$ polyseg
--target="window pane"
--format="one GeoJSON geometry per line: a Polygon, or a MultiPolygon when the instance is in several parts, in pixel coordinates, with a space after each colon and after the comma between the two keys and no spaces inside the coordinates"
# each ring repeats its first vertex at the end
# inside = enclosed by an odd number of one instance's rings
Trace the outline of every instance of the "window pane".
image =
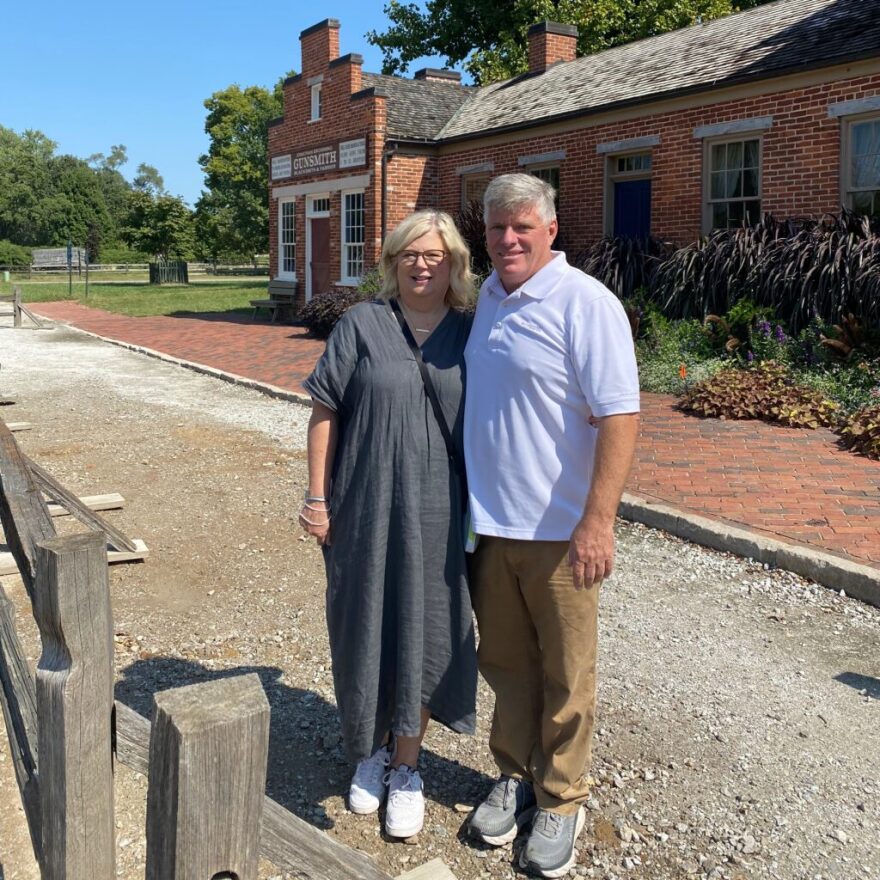
{"type": "Polygon", "coordinates": [[[364,193],[346,193],[343,199],[343,218],[344,222],[343,239],[345,272],[347,278],[359,278],[363,273],[365,227],[364,193]]]}
{"type": "Polygon", "coordinates": [[[712,200],[725,198],[727,194],[726,189],[726,172],[712,172],[710,182],[710,197],[712,200]]]}
{"type": "Polygon", "coordinates": [[[744,143],[744,157],[743,164],[745,168],[757,169],[759,166],[759,140],[752,140],[744,143]]]}
{"type": "Polygon", "coordinates": [[[852,210],[858,214],[873,214],[874,193],[868,192],[857,192],[852,195],[852,210]]]}
{"type": "Polygon", "coordinates": [[[727,196],[731,198],[739,198],[743,196],[742,187],[742,172],[738,170],[727,171],[727,196]]]}
{"type": "Polygon", "coordinates": [[[735,142],[727,145],[727,169],[738,169],[743,167],[743,155],[744,151],[742,142],[735,142]]]}
{"type": "Polygon", "coordinates": [[[759,174],[757,169],[746,169],[743,173],[743,196],[748,197],[756,197],[759,193],[759,174]]]}
{"type": "Polygon", "coordinates": [[[726,157],[726,144],[716,144],[711,146],[711,169],[717,171],[727,168],[726,157]]]}
{"type": "Polygon", "coordinates": [[[728,221],[727,203],[720,203],[712,206],[712,229],[726,228],[728,221]]]}
{"type": "Polygon", "coordinates": [[[491,177],[485,175],[464,176],[462,183],[463,203],[465,206],[472,201],[481,201],[486,188],[491,177]]]}

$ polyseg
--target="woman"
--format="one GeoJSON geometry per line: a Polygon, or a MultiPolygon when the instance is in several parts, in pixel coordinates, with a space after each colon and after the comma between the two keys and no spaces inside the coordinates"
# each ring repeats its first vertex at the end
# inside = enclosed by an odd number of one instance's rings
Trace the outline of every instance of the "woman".
{"type": "Polygon", "coordinates": [[[304,384],[314,400],[308,434],[309,487],[299,521],[323,548],[328,578],[326,608],[336,694],[346,751],[357,764],[349,793],[349,808],[356,813],[373,813],[387,796],[385,827],[391,837],[408,837],[421,830],[424,814],[423,782],[417,769],[420,745],[431,716],[458,732],[473,733],[475,720],[476,660],[470,599],[467,586],[462,524],[466,490],[455,461],[462,461],[461,443],[465,345],[472,320],[461,310],[473,293],[468,250],[447,213],[423,210],[408,217],[385,239],[381,260],[383,287],[378,300],[353,306],[338,323],[315,370],[304,384]],[[419,351],[446,422],[455,453],[450,453],[411,345],[419,351]]]}

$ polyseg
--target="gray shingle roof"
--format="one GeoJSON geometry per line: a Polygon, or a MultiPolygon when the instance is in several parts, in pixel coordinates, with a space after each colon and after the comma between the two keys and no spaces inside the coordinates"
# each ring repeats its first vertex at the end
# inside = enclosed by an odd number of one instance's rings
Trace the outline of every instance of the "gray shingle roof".
{"type": "Polygon", "coordinates": [[[471,136],[479,133],[522,126],[621,105],[644,102],[670,94],[702,90],[870,56],[880,56],[880,0],[779,0],[770,4],[727,17],[632,43],[552,67],[540,76],[526,75],[477,89],[435,136],[440,141],[471,136]]]}
{"type": "Polygon", "coordinates": [[[362,76],[362,88],[380,87],[387,92],[387,125],[389,137],[430,140],[434,139],[445,124],[473,92],[472,88],[463,87],[455,82],[439,82],[405,79],[398,77],[364,72],[362,76]]]}

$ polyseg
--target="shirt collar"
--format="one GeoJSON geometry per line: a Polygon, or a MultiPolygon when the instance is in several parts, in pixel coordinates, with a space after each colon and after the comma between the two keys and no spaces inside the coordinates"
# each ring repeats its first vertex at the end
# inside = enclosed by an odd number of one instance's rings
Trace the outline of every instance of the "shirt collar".
{"type": "Polygon", "coordinates": [[[552,251],[553,258],[518,288],[508,294],[504,288],[495,269],[486,281],[486,289],[493,297],[504,300],[509,297],[516,298],[524,295],[537,300],[545,298],[554,288],[563,275],[568,265],[564,251],[552,251]]]}

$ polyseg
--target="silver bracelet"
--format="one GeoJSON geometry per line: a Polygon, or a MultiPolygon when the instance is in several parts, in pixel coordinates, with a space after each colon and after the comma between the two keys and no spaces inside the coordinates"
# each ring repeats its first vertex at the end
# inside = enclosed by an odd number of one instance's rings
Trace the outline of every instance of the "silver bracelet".
{"type": "Polygon", "coordinates": [[[306,502],[315,501],[321,501],[326,502],[327,498],[323,496],[319,496],[309,495],[307,490],[304,497],[306,502]]]}

